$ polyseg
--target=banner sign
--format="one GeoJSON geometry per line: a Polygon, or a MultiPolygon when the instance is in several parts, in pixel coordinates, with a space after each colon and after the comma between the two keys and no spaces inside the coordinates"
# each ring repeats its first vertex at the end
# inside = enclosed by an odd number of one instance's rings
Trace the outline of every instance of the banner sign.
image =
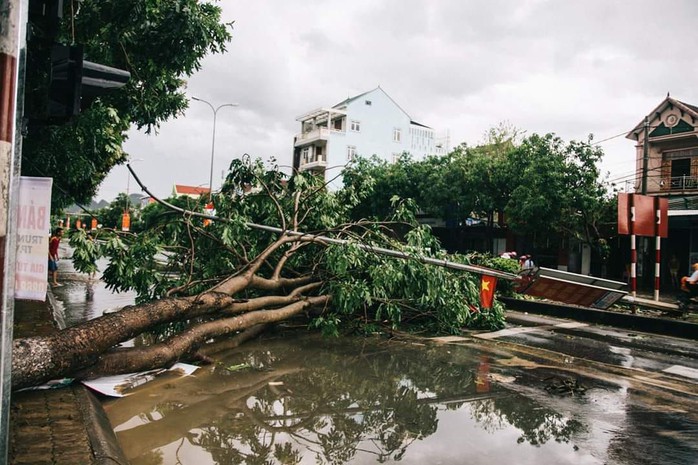
{"type": "Polygon", "coordinates": [[[15,279],[15,298],[20,299],[45,301],[48,282],[48,245],[50,233],[50,215],[52,184],[52,178],[30,177],[21,176],[19,187],[19,204],[17,218],[17,231],[15,279]]]}
{"type": "Polygon", "coordinates": [[[131,231],[130,230],[130,215],[127,211],[122,214],[122,225],[121,230],[125,232],[131,231]]]}
{"type": "Polygon", "coordinates": [[[622,235],[633,234],[637,236],[647,236],[651,237],[658,236],[664,238],[668,237],[668,199],[651,196],[635,194],[618,193],[618,233],[622,235]]]}

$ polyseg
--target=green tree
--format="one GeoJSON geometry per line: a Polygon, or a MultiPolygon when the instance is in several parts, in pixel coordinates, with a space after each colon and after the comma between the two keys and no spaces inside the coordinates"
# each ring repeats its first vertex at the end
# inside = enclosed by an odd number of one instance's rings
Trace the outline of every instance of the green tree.
{"type": "Polygon", "coordinates": [[[369,158],[361,158],[343,170],[345,189],[343,193],[349,200],[356,199],[357,203],[351,213],[352,218],[380,218],[393,213],[394,202],[390,199],[396,196],[403,199],[412,199],[418,204],[421,213],[448,219],[461,219],[469,215],[474,205],[474,195],[468,187],[467,177],[469,168],[461,151],[455,151],[444,157],[432,156],[417,162],[407,153],[403,153],[394,163],[390,163],[376,156],[369,158]]]}
{"type": "Polygon", "coordinates": [[[572,141],[567,143],[553,134],[542,136],[535,134],[523,139],[519,130],[503,124],[487,132],[484,143],[475,147],[460,145],[445,157],[429,157],[421,161],[414,161],[408,156],[403,156],[392,165],[378,158],[362,159],[345,170],[344,177],[348,195],[357,199],[357,207],[352,211],[353,219],[377,217],[391,212],[390,198],[414,199],[420,212],[459,224],[471,215],[483,219],[492,229],[496,214],[506,217],[506,226],[516,234],[531,238],[533,242],[547,243],[551,237],[573,238],[596,248],[604,257],[605,239],[610,233],[605,226],[613,219],[613,204],[601,181],[598,163],[603,155],[602,149],[592,145],[591,137],[586,142],[572,141]]]}
{"type": "Polygon", "coordinates": [[[372,251],[376,247],[396,250],[408,257],[429,257],[469,264],[472,257],[446,255],[428,229],[415,222],[414,202],[402,201],[393,206],[394,215],[386,221],[348,221],[352,204],[346,203],[344,196],[325,190],[321,179],[306,172],[287,180],[277,168],[267,170],[261,160],[235,160],[220,193],[212,196],[218,218],[206,225],[200,215],[204,205],[194,205],[193,211],[171,207],[178,215],[147,213],[148,228],[138,234],[104,230],[96,243],[80,233],[71,236],[76,269],[91,272],[97,259],[105,256],[109,261],[102,278],[115,291],[136,290],[138,305],[91,321],[51,337],[16,341],[12,380],[17,387],[69,374],[78,377],[117,372],[131,372],[164,365],[195,356],[199,347],[216,338],[241,332],[243,338],[255,332],[259,326],[306,315],[311,325],[333,335],[347,330],[366,332],[418,329],[439,333],[456,333],[464,327],[499,328],[503,322],[503,309],[497,301],[491,309],[480,309],[479,276],[424,264],[416,259],[387,258],[372,251]],[[114,350],[114,345],[143,333],[151,333],[148,346],[114,350]],[[50,363],[33,363],[49,352],[50,363]],[[318,238],[316,233],[341,242],[318,238]],[[89,339],[90,346],[78,343],[89,339]]]}
{"type": "Polygon", "coordinates": [[[128,156],[121,148],[131,125],[149,132],[157,129],[160,123],[181,114],[188,104],[184,91],[185,79],[199,69],[203,58],[209,53],[222,53],[231,37],[229,24],[222,24],[220,7],[212,3],[193,0],[81,0],[76,8],[74,2],[64,2],[64,16],[55,41],[64,44],[83,44],[87,60],[129,71],[132,77],[123,88],[100,97],[67,124],[49,125],[34,119],[47,102],[50,47],[54,40],[39,24],[33,24],[33,33],[28,44],[28,59],[26,75],[26,114],[31,120],[23,144],[22,175],[54,177],[53,207],[59,209],[75,202],[84,203],[93,197],[98,187],[113,166],[124,163],[128,156]]]}
{"type": "Polygon", "coordinates": [[[613,213],[613,203],[600,178],[600,172],[597,165],[603,155],[602,149],[593,146],[591,136],[587,142],[572,141],[567,144],[554,134],[539,136],[534,134],[509,154],[509,162],[518,181],[512,181],[513,189],[509,200],[504,208],[510,227],[518,233],[537,237],[542,240],[551,235],[574,238],[593,247],[602,247],[604,238],[610,231],[604,231],[602,225],[613,213]]]}

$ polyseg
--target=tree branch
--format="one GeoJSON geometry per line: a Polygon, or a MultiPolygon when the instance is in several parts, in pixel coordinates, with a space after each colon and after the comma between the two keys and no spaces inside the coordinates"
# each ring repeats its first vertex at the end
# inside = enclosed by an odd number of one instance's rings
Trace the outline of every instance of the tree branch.
{"type": "Polygon", "coordinates": [[[311,297],[298,301],[276,310],[259,310],[233,317],[202,323],[182,331],[166,341],[146,347],[132,348],[117,351],[105,354],[94,364],[90,371],[102,374],[113,374],[147,370],[153,367],[169,366],[181,359],[185,359],[209,339],[237,332],[255,325],[271,323],[283,320],[300,313],[304,310],[316,305],[321,305],[329,301],[330,296],[324,296],[311,297]]]}
{"type": "Polygon", "coordinates": [[[306,275],[295,278],[287,278],[269,279],[254,275],[250,281],[250,286],[257,289],[274,290],[286,287],[294,287],[310,283],[316,278],[312,275],[306,275]]]}

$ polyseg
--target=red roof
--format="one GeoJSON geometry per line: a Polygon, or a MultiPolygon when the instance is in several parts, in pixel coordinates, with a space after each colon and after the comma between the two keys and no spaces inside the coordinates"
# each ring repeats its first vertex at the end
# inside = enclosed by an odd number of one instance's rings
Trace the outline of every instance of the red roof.
{"type": "Polygon", "coordinates": [[[195,186],[179,185],[175,184],[174,188],[177,195],[199,195],[208,194],[211,190],[207,187],[201,187],[195,186]]]}

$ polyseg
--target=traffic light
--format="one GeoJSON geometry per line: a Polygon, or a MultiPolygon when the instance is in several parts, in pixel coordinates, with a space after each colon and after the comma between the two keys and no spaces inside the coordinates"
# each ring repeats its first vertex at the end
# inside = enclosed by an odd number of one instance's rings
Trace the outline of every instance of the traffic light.
{"type": "Polygon", "coordinates": [[[74,46],[54,45],[51,50],[51,57],[50,78],[48,98],[48,118],[69,118],[77,115],[80,111],[82,71],[83,67],[83,58],[82,47],[74,46]]]}
{"type": "Polygon", "coordinates": [[[127,71],[88,61],[83,59],[83,49],[81,45],[70,46],[54,44],[51,50],[51,61],[48,103],[48,119],[53,120],[61,120],[68,119],[79,114],[81,109],[86,109],[92,102],[96,98],[111,90],[118,89],[127,83],[131,74],[127,71]]]}

